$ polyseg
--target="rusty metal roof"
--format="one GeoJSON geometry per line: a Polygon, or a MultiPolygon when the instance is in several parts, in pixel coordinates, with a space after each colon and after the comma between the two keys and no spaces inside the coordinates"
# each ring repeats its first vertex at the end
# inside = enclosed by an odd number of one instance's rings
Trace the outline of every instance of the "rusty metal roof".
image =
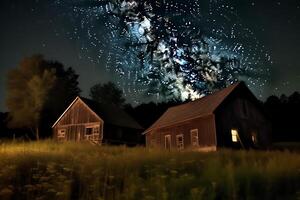
{"type": "Polygon", "coordinates": [[[191,102],[169,108],[156,122],[145,131],[144,130],[144,134],[152,130],[169,126],[191,119],[202,117],[213,114],[213,113],[216,109],[234,89],[243,82],[238,82],[212,94],[201,98],[191,102]]]}

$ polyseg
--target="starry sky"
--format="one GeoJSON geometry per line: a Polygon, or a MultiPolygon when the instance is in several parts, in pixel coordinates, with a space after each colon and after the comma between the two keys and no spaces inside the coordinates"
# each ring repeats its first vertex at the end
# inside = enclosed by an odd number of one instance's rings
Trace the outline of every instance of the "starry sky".
{"type": "Polygon", "coordinates": [[[7,72],[16,66],[23,57],[39,53],[44,55],[46,59],[61,61],[66,66],[72,66],[80,76],[79,81],[84,96],[88,95],[89,87],[98,82],[114,81],[123,91],[129,102],[135,104],[151,100],[161,100],[171,95],[184,99],[188,96],[197,98],[216,88],[221,88],[238,79],[246,81],[252,91],[262,100],[272,94],[287,94],[300,89],[300,67],[298,55],[300,51],[300,0],[294,0],[277,1],[271,0],[198,0],[142,1],[138,4],[134,1],[72,0],[1,0],[0,8],[0,110],[6,110],[4,101],[5,97],[5,82],[7,72]]]}

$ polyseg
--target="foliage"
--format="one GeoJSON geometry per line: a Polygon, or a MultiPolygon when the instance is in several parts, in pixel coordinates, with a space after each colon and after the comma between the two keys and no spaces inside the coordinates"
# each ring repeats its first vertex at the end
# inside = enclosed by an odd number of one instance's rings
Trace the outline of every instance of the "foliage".
{"type": "Polygon", "coordinates": [[[154,103],[152,102],[148,103],[144,103],[139,105],[135,107],[133,107],[130,105],[126,105],[125,108],[126,112],[128,113],[137,120],[138,123],[142,125],[142,127],[150,127],[166,110],[171,107],[174,106],[184,103],[185,102],[179,101],[170,101],[166,102],[154,103]],[[147,115],[144,114],[147,113],[147,115]]]}
{"type": "Polygon", "coordinates": [[[16,127],[27,127],[36,129],[36,137],[39,138],[38,130],[40,118],[40,115],[48,95],[48,93],[53,86],[55,81],[55,76],[54,71],[42,68],[41,64],[43,61],[42,56],[34,56],[29,58],[25,58],[16,69],[11,70],[8,76],[7,85],[7,97],[6,102],[12,118],[10,122],[11,126],[16,127]]]}
{"type": "Polygon", "coordinates": [[[300,141],[300,132],[299,123],[298,116],[300,112],[300,96],[299,92],[295,92],[289,96],[283,95],[279,97],[273,95],[273,96],[268,97],[264,105],[272,121],[273,126],[272,130],[273,134],[273,140],[277,142],[288,141],[300,141]]]}
{"type": "Polygon", "coordinates": [[[43,56],[39,55],[35,55],[24,59],[23,59],[18,66],[18,67],[10,71],[7,81],[7,97],[6,102],[11,118],[10,125],[14,128],[25,128],[23,127],[32,128],[42,128],[44,134],[47,131],[59,114],[61,114],[68,104],[80,93],[80,89],[78,87],[78,76],[72,68],[65,70],[63,65],[61,63],[45,60],[43,56]]]}
{"type": "Polygon", "coordinates": [[[125,100],[123,97],[123,92],[114,84],[115,83],[110,82],[103,84],[99,83],[91,87],[89,96],[95,101],[105,104],[115,104],[115,105],[120,107],[124,105],[125,100]]]}
{"type": "Polygon", "coordinates": [[[209,153],[165,151],[143,148],[109,147],[105,146],[99,147],[83,143],[56,143],[52,141],[42,141],[44,142],[21,143],[5,143],[0,145],[0,199],[120,199],[236,199],[300,199],[300,154],[283,151],[264,152],[256,151],[238,151],[224,150],[209,153]]]}
{"type": "Polygon", "coordinates": [[[49,61],[44,60],[44,64],[45,68],[55,71],[56,80],[55,84],[49,92],[47,100],[45,103],[42,113],[42,117],[41,121],[43,137],[50,136],[52,133],[51,127],[55,121],[64,111],[68,106],[76,97],[80,95],[81,90],[80,90],[78,81],[79,75],[70,67],[65,69],[64,65],[56,61],[55,62],[49,61]]]}

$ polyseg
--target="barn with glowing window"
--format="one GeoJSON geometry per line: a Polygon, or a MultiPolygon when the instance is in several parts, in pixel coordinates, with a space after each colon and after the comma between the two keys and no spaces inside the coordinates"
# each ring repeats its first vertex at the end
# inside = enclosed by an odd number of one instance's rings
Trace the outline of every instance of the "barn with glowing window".
{"type": "Polygon", "coordinates": [[[249,89],[244,82],[239,82],[224,89],[194,101],[170,108],[150,127],[144,133],[146,136],[146,146],[151,147],[155,147],[169,149],[193,149],[203,151],[214,151],[220,148],[241,148],[245,149],[254,148],[266,148],[270,145],[271,123],[265,113],[261,104],[249,89]]]}

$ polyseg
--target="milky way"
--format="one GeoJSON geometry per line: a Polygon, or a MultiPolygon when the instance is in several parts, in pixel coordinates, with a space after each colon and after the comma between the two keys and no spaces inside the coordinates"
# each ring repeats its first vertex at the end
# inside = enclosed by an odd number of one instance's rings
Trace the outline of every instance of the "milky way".
{"type": "Polygon", "coordinates": [[[184,0],[136,1],[132,0],[128,1],[110,0],[112,1],[90,0],[73,1],[69,0],[56,0],[55,5],[60,15],[67,17],[72,25],[72,30],[69,34],[70,39],[80,41],[82,54],[92,62],[99,63],[105,62],[106,69],[115,72],[120,76],[119,83],[125,93],[146,94],[150,96],[154,96],[159,100],[171,99],[175,98],[183,100],[189,99],[195,99],[240,80],[245,80],[250,85],[261,87],[268,81],[269,73],[269,68],[272,63],[271,59],[264,47],[256,38],[254,33],[246,26],[238,16],[235,7],[228,2],[221,0],[199,1],[184,0]]]}

